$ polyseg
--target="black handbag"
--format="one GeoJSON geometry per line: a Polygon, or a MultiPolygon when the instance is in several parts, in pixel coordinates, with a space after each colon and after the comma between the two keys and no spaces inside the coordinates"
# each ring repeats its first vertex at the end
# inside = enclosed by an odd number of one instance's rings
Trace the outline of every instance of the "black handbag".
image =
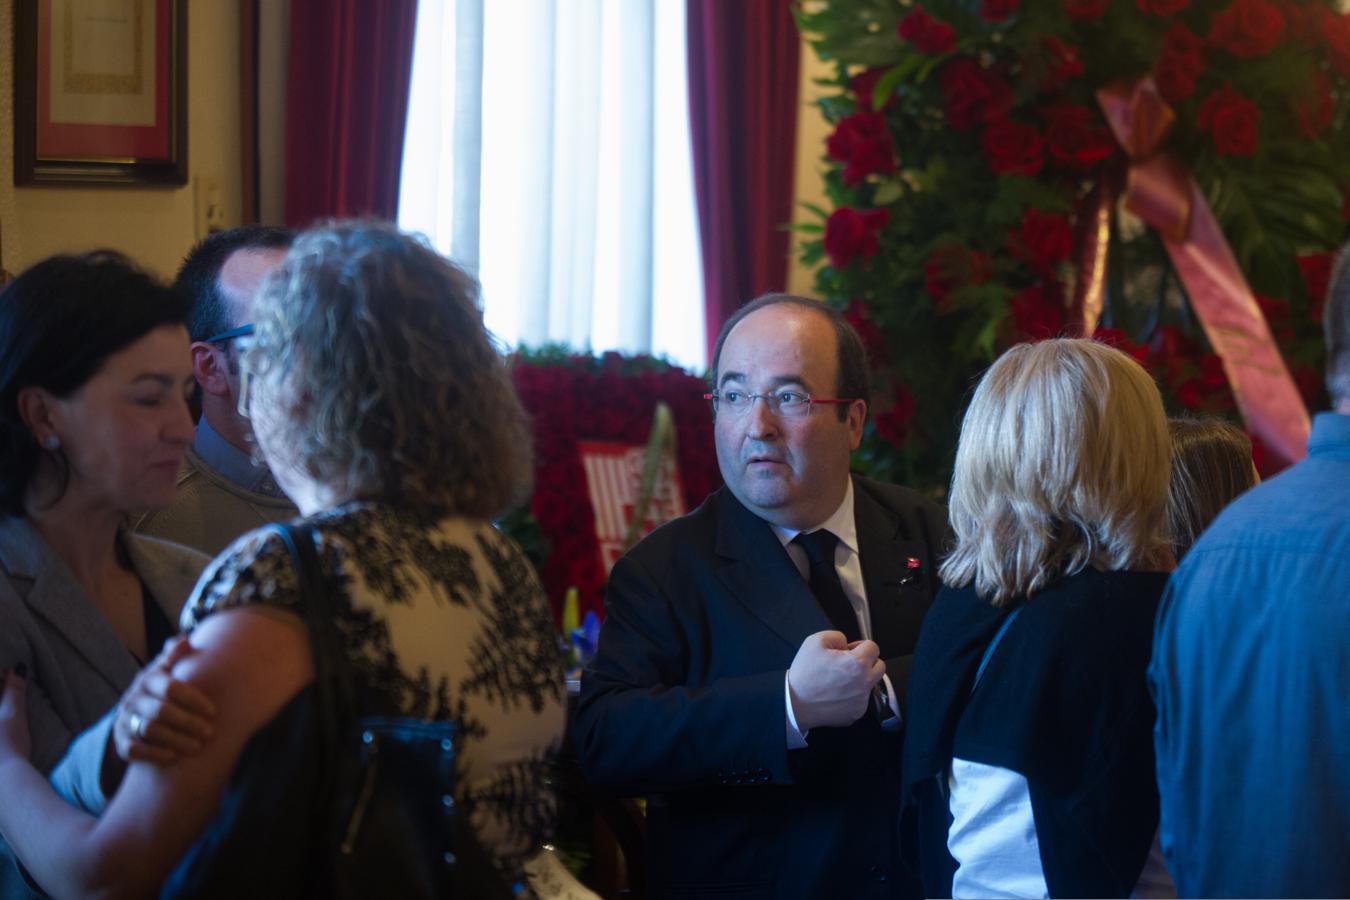
{"type": "Polygon", "coordinates": [[[249,742],[233,772],[216,818],[167,880],[161,896],[200,897],[449,898],[508,898],[521,888],[506,884],[454,800],[456,724],[394,716],[359,716],[358,693],[337,629],[337,612],[324,583],[311,529],[278,524],[269,526],[283,537],[294,561],[314,659],[315,680],[249,742]]]}

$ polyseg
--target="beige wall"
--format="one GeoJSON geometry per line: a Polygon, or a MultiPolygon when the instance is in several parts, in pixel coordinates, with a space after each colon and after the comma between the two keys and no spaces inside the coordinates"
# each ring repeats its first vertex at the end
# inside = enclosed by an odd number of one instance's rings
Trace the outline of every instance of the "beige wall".
{"type": "MultiPolygon", "coordinates": [[[[0,228],[3,234],[0,264],[14,272],[56,251],[105,246],[118,248],[168,278],[197,237],[193,179],[216,179],[222,187],[227,225],[239,224],[241,204],[238,71],[239,31],[237,0],[191,0],[189,19],[189,184],[180,188],[133,189],[117,188],[14,188],[12,179],[13,65],[11,41],[13,0],[0,0],[0,171],[0,228]]],[[[264,86],[273,78],[284,85],[285,3],[267,0],[262,5],[261,55],[264,80],[260,95],[263,190],[261,220],[281,221],[281,158],[284,152],[284,97],[279,89],[264,86]]],[[[828,129],[813,100],[819,90],[811,81],[830,72],[805,43],[801,51],[800,102],[796,148],[795,200],[826,206],[820,162],[828,129]]],[[[812,272],[798,264],[795,234],[787,288],[794,293],[811,294],[812,272]]],[[[798,205],[794,205],[794,222],[816,220],[798,205]]]]}
{"type": "MultiPolygon", "coordinates": [[[[810,46],[803,41],[800,58],[799,106],[797,131],[793,223],[820,221],[799,205],[803,200],[829,210],[825,195],[821,159],[829,129],[813,99],[823,90],[811,82],[815,79],[832,76],[831,68],[820,61],[810,46]]],[[[788,292],[812,296],[813,271],[799,264],[797,245],[801,238],[794,232],[788,278],[788,292]]]]}
{"type": "Polygon", "coordinates": [[[238,126],[240,111],[239,82],[239,14],[237,0],[191,0],[188,19],[189,145],[189,185],[170,188],[16,188],[13,184],[13,60],[12,35],[13,0],[0,0],[0,155],[0,226],[3,230],[3,266],[14,273],[51,253],[105,246],[121,250],[160,275],[170,277],[198,236],[193,183],[198,178],[219,182],[226,226],[239,224],[241,201],[241,154],[238,126]]]}

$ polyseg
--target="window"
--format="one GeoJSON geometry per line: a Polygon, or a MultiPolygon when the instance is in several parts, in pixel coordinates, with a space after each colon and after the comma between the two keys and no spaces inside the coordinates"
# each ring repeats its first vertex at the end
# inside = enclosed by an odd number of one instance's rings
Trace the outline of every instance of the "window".
{"type": "Polygon", "coordinates": [[[561,342],[574,347],[661,355],[698,372],[705,367],[702,279],[689,138],[685,56],[685,7],[682,0],[515,0],[506,4],[478,0],[420,0],[398,224],[426,235],[438,249],[480,277],[486,326],[507,346],[561,342]]]}

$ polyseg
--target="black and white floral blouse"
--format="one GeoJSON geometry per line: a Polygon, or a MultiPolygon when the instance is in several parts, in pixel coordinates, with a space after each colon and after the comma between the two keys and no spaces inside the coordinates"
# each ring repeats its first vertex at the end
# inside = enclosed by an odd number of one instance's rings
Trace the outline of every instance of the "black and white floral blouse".
{"type": "MultiPolygon", "coordinates": [[[[319,553],[328,588],[337,592],[340,631],[362,691],[391,699],[395,715],[457,721],[461,733],[458,797],[484,846],[510,871],[551,836],[556,802],[548,781],[548,763],[561,741],[564,726],[565,690],[557,641],[543,590],[521,549],[487,521],[353,502],[302,520],[317,529],[319,553]]],[[[300,612],[296,573],[284,542],[274,531],[260,530],[242,536],[208,567],[181,617],[186,632],[214,611],[256,604],[300,612]]]]}

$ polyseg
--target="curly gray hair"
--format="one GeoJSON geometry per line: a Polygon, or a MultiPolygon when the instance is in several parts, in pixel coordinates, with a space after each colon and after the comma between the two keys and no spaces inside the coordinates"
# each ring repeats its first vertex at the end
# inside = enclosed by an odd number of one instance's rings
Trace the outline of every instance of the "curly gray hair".
{"type": "Polygon", "coordinates": [[[533,483],[528,421],[512,386],[506,366],[483,327],[475,281],[419,239],[375,221],[325,223],[298,236],[283,264],[266,280],[255,304],[256,331],[242,361],[250,375],[253,398],[268,403],[280,418],[279,441],[290,459],[341,498],[360,498],[438,508],[463,515],[492,517],[525,500],[533,483]]]}

